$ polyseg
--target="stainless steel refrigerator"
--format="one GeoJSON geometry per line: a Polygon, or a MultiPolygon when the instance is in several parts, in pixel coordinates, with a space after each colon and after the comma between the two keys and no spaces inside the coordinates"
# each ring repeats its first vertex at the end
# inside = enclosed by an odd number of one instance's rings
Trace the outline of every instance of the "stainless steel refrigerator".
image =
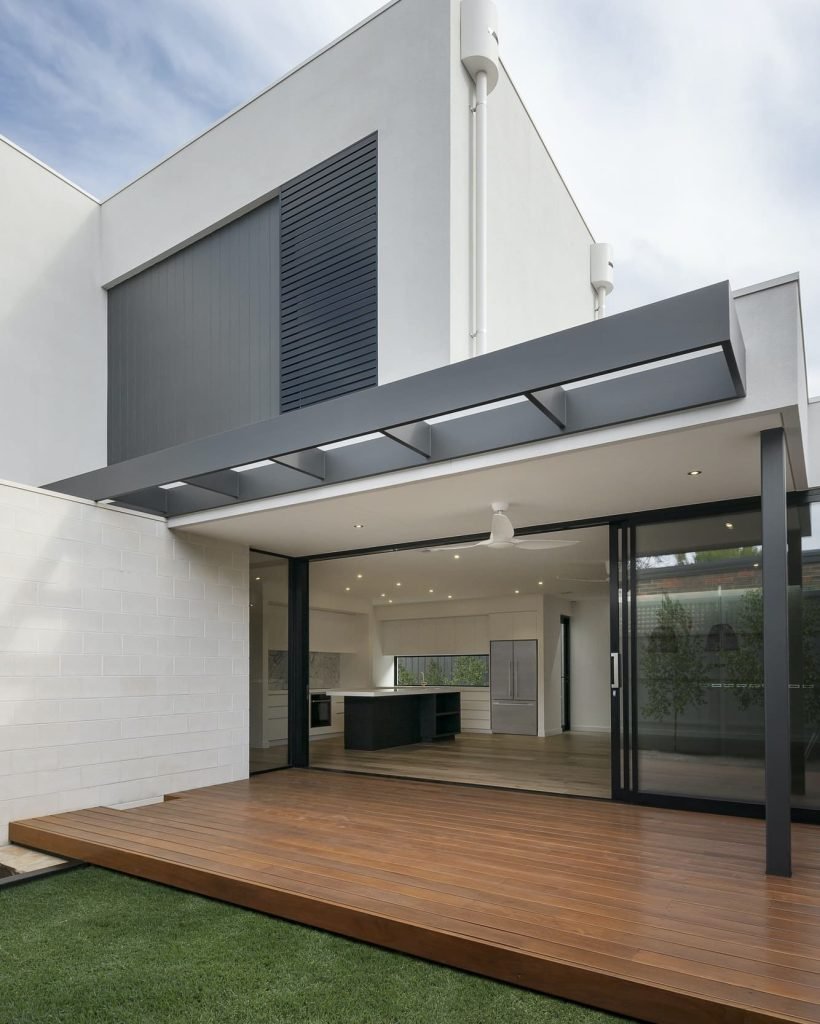
{"type": "Polygon", "coordinates": [[[491,641],[490,648],[491,728],[493,733],[500,733],[524,735],[537,735],[537,641],[533,640],[491,641]]]}

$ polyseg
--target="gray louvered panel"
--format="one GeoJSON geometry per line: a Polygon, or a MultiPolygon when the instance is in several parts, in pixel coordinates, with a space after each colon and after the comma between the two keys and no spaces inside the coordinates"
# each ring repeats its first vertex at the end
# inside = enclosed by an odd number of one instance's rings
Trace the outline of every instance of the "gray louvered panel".
{"type": "Polygon", "coordinates": [[[279,412],[278,332],[279,328],[279,202],[277,198],[246,214],[110,290],[109,295],[109,464],[268,418],[279,412]]]}
{"type": "Polygon", "coordinates": [[[280,411],[285,412],[377,384],[377,139],[373,135],[289,183],[281,192],[280,305],[280,411]]]}

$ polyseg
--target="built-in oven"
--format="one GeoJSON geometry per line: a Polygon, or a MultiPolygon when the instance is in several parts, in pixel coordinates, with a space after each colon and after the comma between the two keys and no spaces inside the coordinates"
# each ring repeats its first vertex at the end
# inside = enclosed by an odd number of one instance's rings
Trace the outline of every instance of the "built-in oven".
{"type": "Polygon", "coordinates": [[[326,693],[310,693],[310,724],[312,728],[330,726],[332,722],[331,697],[326,693]]]}

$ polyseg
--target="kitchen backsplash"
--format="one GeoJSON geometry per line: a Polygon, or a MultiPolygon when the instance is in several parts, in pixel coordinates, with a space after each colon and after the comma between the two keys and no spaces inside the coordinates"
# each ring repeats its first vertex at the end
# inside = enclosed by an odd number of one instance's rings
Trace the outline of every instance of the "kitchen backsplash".
{"type": "MultiPolygon", "coordinates": [[[[339,687],[341,680],[341,657],[340,653],[311,652],[309,656],[309,684],[311,688],[324,688],[331,689],[339,687]]],[[[287,689],[287,669],[288,657],[286,651],[268,650],[268,691],[279,691],[287,689]]]]}

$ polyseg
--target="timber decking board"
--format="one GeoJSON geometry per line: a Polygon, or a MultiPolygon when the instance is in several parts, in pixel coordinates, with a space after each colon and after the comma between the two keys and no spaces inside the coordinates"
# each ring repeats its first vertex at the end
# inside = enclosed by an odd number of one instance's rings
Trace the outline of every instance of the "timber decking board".
{"type": "Polygon", "coordinates": [[[774,1021],[820,1022],[820,831],[811,826],[794,826],[795,877],[789,880],[764,877],[762,822],[532,794],[292,769],[188,793],[167,802],[123,811],[99,808],[13,823],[11,841],[105,866],[658,1024],[755,1024],[774,1021]]]}

